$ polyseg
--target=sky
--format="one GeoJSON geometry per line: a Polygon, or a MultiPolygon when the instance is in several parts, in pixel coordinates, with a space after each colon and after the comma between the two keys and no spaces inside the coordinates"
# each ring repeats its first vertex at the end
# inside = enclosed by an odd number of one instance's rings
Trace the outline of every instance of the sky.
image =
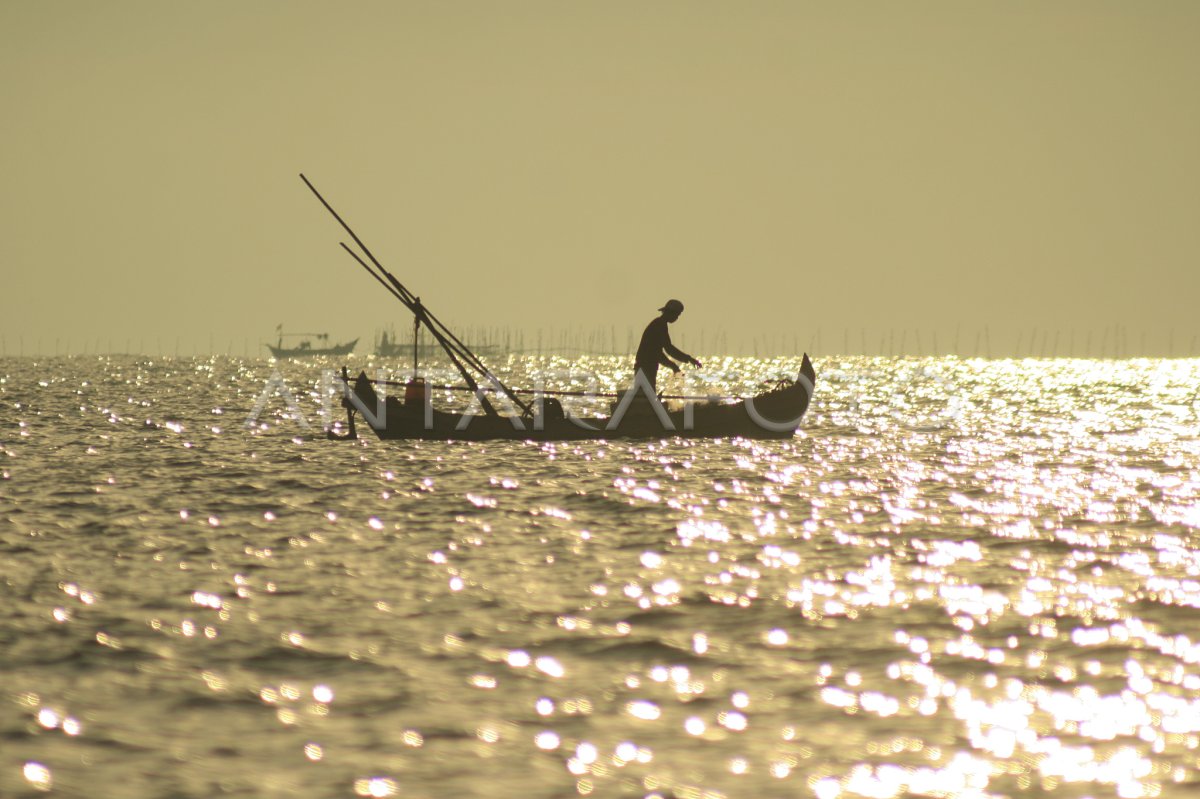
{"type": "Polygon", "coordinates": [[[799,341],[826,351],[879,347],[884,338],[968,348],[984,329],[997,352],[1049,335],[1125,341],[1127,350],[1194,355],[1200,283],[1200,3],[1184,0],[1145,2],[705,2],[325,2],[4,0],[0,5],[0,344],[7,354],[62,351],[261,351],[277,327],[368,341],[384,326],[408,330],[408,313],[338,247],[347,237],[298,179],[306,174],[386,266],[445,321],[464,328],[539,330],[640,330],[669,297],[688,307],[673,329],[678,340],[799,341]]]}

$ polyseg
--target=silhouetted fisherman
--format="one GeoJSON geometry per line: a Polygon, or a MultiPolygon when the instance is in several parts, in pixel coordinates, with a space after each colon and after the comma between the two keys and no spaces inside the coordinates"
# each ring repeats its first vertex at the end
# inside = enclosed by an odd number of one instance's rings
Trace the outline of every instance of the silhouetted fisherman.
{"type": "Polygon", "coordinates": [[[684,310],[684,306],[679,300],[671,299],[660,309],[661,315],[649,323],[642,336],[635,359],[635,374],[639,372],[643,373],[651,386],[656,389],[656,381],[659,364],[666,366],[678,374],[680,367],[668,358],[667,354],[681,361],[687,362],[696,367],[701,367],[701,362],[672,345],[669,334],[668,325],[676,321],[684,310]]]}

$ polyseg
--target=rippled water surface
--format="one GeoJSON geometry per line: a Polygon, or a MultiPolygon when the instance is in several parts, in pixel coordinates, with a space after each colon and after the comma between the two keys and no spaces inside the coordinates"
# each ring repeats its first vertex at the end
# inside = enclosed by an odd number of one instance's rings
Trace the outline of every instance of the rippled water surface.
{"type": "MultiPolygon", "coordinates": [[[[323,362],[282,364],[254,427],[244,424],[274,373],[271,361],[230,359],[72,358],[0,362],[0,796],[122,797],[609,797],[1192,797],[1200,794],[1200,362],[817,358],[818,392],[798,435],[789,442],[707,441],[458,444],[323,440],[317,411],[323,362]],[[291,389],[310,427],[292,413],[279,387],[291,389]]],[[[584,370],[609,387],[629,368],[613,358],[570,363],[528,357],[506,365],[513,384],[584,370]]],[[[797,368],[796,360],[728,360],[710,387],[737,393],[797,368]]]]}

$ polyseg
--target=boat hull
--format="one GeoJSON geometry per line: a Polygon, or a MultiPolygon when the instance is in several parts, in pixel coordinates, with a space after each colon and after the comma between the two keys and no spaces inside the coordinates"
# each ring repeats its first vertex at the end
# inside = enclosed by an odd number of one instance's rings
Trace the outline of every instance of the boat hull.
{"type": "Polygon", "coordinates": [[[512,440],[555,441],[623,439],[660,439],[669,437],[783,439],[791,438],[802,420],[814,390],[816,374],[806,355],[798,378],[766,393],[734,403],[690,402],[672,412],[647,395],[636,393],[620,399],[610,417],[575,417],[546,413],[523,418],[518,416],[451,413],[432,408],[428,393],[409,401],[393,396],[382,396],[363,372],[347,388],[347,405],[356,410],[381,440],[403,439],[458,441],[512,440]]]}

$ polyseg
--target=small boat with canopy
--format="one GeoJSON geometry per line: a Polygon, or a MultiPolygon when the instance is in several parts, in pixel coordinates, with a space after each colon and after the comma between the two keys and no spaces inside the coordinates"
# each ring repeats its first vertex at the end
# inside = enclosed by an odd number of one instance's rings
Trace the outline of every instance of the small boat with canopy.
{"type": "Polygon", "coordinates": [[[372,252],[302,173],[301,179],[357,245],[362,255],[343,242],[339,245],[368,273],[410,311],[413,317],[413,377],[405,382],[371,379],[362,371],[353,379],[343,367],[341,385],[350,433],[343,436],[329,432],[331,438],[357,438],[356,415],[381,439],[454,440],[458,441],[509,440],[560,441],[596,439],[729,438],[784,439],[794,436],[815,389],[816,371],[805,353],[798,374],[752,397],[660,396],[639,372],[628,389],[616,395],[569,391],[525,391],[508,387],[449,328],[373,256],[372,252]],[[463,379],[462,386],[433,386],[419,376],[418,333],[427,330],[463,379]],[[566,413],[559,396],[605,397],[612,400],[607,415],[577,416],[566,413]],[[433,389],[465,391],[475,396],[472,409],[464,412],[433,407],[433,389]],[[668,409],[662,400],[682,400],[681,406],[668,409]]]}
{"type": "Polygon", "coordinates": [[[329,333],[283,333],[281,324],[276,329],[278,339],[275,345],[266,345],[276,359],[331,355],[336,356],[347,355],[352,352],[357,343],[358,339],[339,344],[328,345],[329,333]],[[302,338],[300,342],[293,346],[285,346],[284,338],[302,338]],[[312,339],[316,339],[320,343],[315,347],[312,339]]]}

